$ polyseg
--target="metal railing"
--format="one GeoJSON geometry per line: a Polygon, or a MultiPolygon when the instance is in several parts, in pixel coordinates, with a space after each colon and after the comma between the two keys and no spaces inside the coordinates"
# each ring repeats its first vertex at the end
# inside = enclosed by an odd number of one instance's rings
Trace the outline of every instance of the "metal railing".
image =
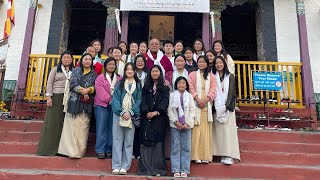
{"type": "MultiPolygon", "coordinates": [[[[268,105],[272,107],[283,106],[287,106],[287,104],[281,102],[282,98],[289,98],[290,100],[294,99],[297,103],[292,103],[291,106],[298,107],[304,107],[303,104],[301,76],[301,63],[268,62],[263,61],[235,61],[235,69],[237,88],[237,99],[248,100],[257,95],[261,99],[266,99],[266,101],[273,98],[273,101],[268,102],[268,105]],[[267,71],[282,72],[283,84],[283,91],[273,92],[254,90],[253,86],[252,71],[267,71]]],[[[47,80],[49,74],[52,68],[57,65],[60,55],[46,55],[30,54],[29,65],[29,69],[27,81],[27,85],[25,99],[32,100],[42,100],[45,93],[47,80]]],[[[263,101],[240,101],[239,106],[264,106],[263,101]]],[[[78,55],[74,57],[74,64],[82,57],[78,55]]]]}

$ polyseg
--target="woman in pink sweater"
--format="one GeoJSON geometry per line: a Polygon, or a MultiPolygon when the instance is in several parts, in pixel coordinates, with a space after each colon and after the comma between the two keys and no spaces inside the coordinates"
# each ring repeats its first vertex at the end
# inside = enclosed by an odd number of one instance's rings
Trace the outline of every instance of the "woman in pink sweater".
{"type": "Polygon", "coordinates": [[[112,97],[114,90],[115,85],[121,78],[116,72],[116,63],[115,58],[109,57],[104,64],[105,73],[98,76],[95,82],[95,88],[96,94],[94,98],[94,111],[96,119],[96,155],[98,159],[111,158],[112,156],[112,130],[113,114],[111,106],[112,97]]]}
{"type": "Polygon", "coordinates": [[[205,55],[202,55],[197,58],[198,70],[190,73],[188,80],[190,88],[189,92],[193,97],[196,103],[195,116],[194,128],[192,130],[192,138],[191,159],[198,163],[203,163],[207,164],[212,161],[212,124],[213,120],[212,113],[212,102],[216,95],[216,80],[213,74],[208,72],[209,60],[205,55]]]}

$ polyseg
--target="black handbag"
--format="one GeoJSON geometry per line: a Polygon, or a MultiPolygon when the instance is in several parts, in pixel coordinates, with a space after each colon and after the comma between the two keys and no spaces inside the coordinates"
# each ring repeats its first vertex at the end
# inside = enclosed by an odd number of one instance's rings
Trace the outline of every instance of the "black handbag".
{"type": "Polygon", "coordinates": [[[141,119],[140,116],[134,115],[131,119],[133,123],[136,127],[140,127],[140,123],[141,119]]]}

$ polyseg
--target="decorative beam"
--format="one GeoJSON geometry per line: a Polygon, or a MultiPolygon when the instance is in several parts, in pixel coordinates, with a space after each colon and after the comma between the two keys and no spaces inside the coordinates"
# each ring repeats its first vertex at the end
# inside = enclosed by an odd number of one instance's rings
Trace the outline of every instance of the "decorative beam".
{"type": "Polygon", "coordinates": [[[120,0],[90,0],[96,3],[101,2],[102,2],[102,4],[106,7],[119,7],[120,5],[120,0]]]}

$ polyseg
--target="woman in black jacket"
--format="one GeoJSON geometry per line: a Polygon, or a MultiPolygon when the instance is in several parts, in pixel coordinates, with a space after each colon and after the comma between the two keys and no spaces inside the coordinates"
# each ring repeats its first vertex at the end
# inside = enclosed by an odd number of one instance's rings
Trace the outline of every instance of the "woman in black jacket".
{"type": "Polygon", "coordinates": [[[139,161],[139,174],[142,175],[163,176],[167,174],[165,158],[165,153],[164,140],[166,129],[169,123],[167,115],[167,110],[169,102],[169,88],[164,85],[164,78],[163,73],[160,66],[156,65],[151,68],[149,75],[148,73],[146,84],[143,89],[142,97],[141,110],[141,123],[140,136],[141,146],[140,144],[141,157],[139,161]]]}

